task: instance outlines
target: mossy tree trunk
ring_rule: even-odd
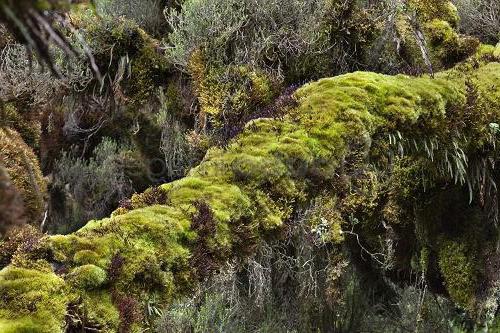
[[[0,331],[18,332],[32,328],[40,332],[60,332],[70,318],[85,316],[86,324],[106,332],[133,329],[138,318],[131,309],[139,306],[138,300],[154,299],[162,305],[188,293],[202,280],[231,258],[251,255],[263,237],[276,237],[293,214],[317,195],[327,193],[341,202],[338,217],[329,221],[334,244],[351,235],[338,229],[350,228],[346,218],[367,209],[367,216],[377,217],[364,192],[352,193],[352,187],[365,178],[356,176],[356,170],[368,170],[371,166],[385,170],[387,181],[393,182],[394,200],[384,207],[384,218],[396,226],[405,222],[404,211],[396,200],[401,192],[414,190],[412,181],[423,183],[421,179],[408,175],[425,173],[429,178],[465,184],[471,180],[466,170],[468,158],[477,155],[493,156],[500,114],[500,63],[493,62],[493,48],[485,48],[477,57],[449,71],[438,73],[434,79],[428,77],[388,76],[372,73],[358,72],[307,84],[296,92],[298,106],[281,119],[259,119],[249,123],[242,134],[225,148],[214,148],[208,152],[203,162],[184,178],[134,196],[126,206],[119,209],[110,218],[90,222],[78,232],[64,236],[47,236],[28,251],[16,253],[11,264],[0,271]],[[360,235],[370,243],[370,225],[359,229]],[[413,169],[401,167],[408,158]],[[445,242],[447,252],[458,246]],[[461,294],[459,303],[469,299]],[[450,266],[449,258],[442,266]],[[458,258],[467,266],[467,259]],[[452,286],[461,284],[454,280]]]

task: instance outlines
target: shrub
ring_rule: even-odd
[[[115,282],[119,277],[122,272],[124,263],[125,263],[125,258],[118,253],[113,256],[110,263],[108,268],[107,269],[108,278],[110,282]]]
[[[99,218],[110,214],[112,210],[116,208],[121,200],[130,196],[134,191],[130,178],[126,174],[126,166],[123,162],[123,157],[128,148],[120,146],[109,138],[104,138],[94,151],[92,156],[88,161],[73,154],[65,152],[56,165],[51,191],[51,200],[50,229],[58,232],[73,230],[79,227],[85,222],[93,218]]]
[[[5,26],[5,25],[0,23],[0,50],[7,46],[9,44],[13,43],[14,40],[13,40],[12,36],[7,30]]]
[[[27,45],[31,50],[35,51],[41,61],[47,64],[52,71],[56,72],[50,52],[50,46],[52,42],[68,55],[74,55],[74,53],[65,37],[58,30],[53,27],[53,22],[61,20],[61,13],[69,8],[71,2],[66,0],[43,0],[39,1],[21,0],[19,1],[2,1],[0,8],[0,19],[7,29],[12,33],[16,40]]]
[[[465,34],[476,36],[486,43],[497,44],[500,40],[500,3],[496,0],[454,0],[460,16],[460,28]]]
[[[157,331],[162,333],[185,332],[310,332],[331,332],[354,331],[349,329],[350,315],[358,315],[360,304],[350,303],[348,289],[344,282],[355,280],[355,276],[346,276],[348,263],[342,256],[335,257],[336,248],[330,248],[330,256],[326,259],[322,246],[316,246],[312,240],[313,236],[303,228],[303,221],[301,217],[291,222],[286,240],[262,242],[257,254],[248,258],[243,263],[230,263],[217,270],[217,274],[204,281],[198,293],[192,298],[180,299],[167,308],[157,322]],[[329,298],[334,288],[336,292],[333,299]],[[335,302],[334,306],[327,305],[329,301]]]
[[[0,101],[0,126],[6,126],[16,130],[30,147],[40,153],[43,170],[47,171],[47,161],[49,165],[53,160],[51,156],[56,149],[59,154],[58,146],[65,142],[57,134],[62,131],[62,127],[54,128],[60,114],[54,104],[60,103],[60,97],[85,89],[93,78],[91,70],[84,60],[72,57],[64,57],[60,51],[52,50],[51,56],[58,69],[60,76],[56,77],[45,67],[39,62],[32,58],[30,54],[22,44],[10,44],[2,50],[0,57]]]
[[[189,0],[184,3],[180,12],[172,11],[168,18],[172,31],[168,39],[169,44],[168,55],[171,60],[182,68],[187,69],[192,53],[202,48],[211,64],[248,64],[262,68],[271,67],[279,71],[289,58],[298,56],[305,53],[312,53],[319,54],[328,48],[322,26],[322,19],[325,15],[327,9],[323,0],[309,0],[305,1],[295,0],[288,1],[272,0],[243,1],[229,0],[205,0],[199,1]]]
[[[49,105],[53,98],[60,96],[63,91],[69,92],[73,89],[80,90],[86,86],[94,76],[84,60],[72,57],[68,58],[61,51],[53,50],[51,56],[58,65],[59,76],[55,77],[39,61],[33,61],[23,44],[9,44],[2,51],[0,58],[0,84],[2,88],[0,91],[0,101],[22,102],[26,107],[34,107],[35,111],[43,107]]]
[[[128,0],[104,0],[96,2],[96,8],[98,13],[105,16],[115,17],[124,17],[133,21],[148,32],[156,36],[164,30],[166,23],[163,14],[163,10],[162,6],[164,2],[163,0],[144,0],[140,1]]]
[[[160,101],[160,108],[156,116],[156,122],[161,131],[161,136],[159,149],[163,153],[166,170],[166,175],[168,180],[174,180],[184,176],[187,170],[189,170],[196,160],[195,155],[190,150],[189,144],[187,140],[187,127],[181,122],[179,112],[180,107],[177,103],[177,92],[173,91],[172,84],[167,88],[167,92],[160,91],[159,97]]]
[[[208,64],[218,67],[229,64],[240,65],[248,65],[252,68],[259,68],[285,80],[287,84],[293,84],[366,67],[366,53],[379,28],[377,24],[379,18],[373,15],[371,10],[363,7],[361,2],[354,0],[341,1],[335,0],[312,0],[302,1],[260,0],[230,1],[219,0],[215,1],[185,1],[180,12],[171,12],[168,18],[173,32],[169,36],[167,54],[173,63],[186,71],[193,51],[202,50],[205,54]]]
[[[210,239],[216,234],[216,221],[214,218],[213,213],[210,207],[202,201],[198,201],[193,204],[196,209],[196,213],[191,216],[191,227],[198,235],[197,241],[190,261],[192,266],[195,268],[197,277],[200,281],[204,279],[220,266],[217,256],[217,249],[214,249],[213,244],[211,244]]]
[[[289,83],[295,83],[318,79],[361,69],[370,69],[375,65],[366,60],[371,46],[380,30],[380,16],[365,1],[347,0],[326,0],[326,14],[323,25],[328,37],[328,51],[323,54],[311,53],[299,58],[293,65],[288,76],[296,75],[297,79],[286,78]]]

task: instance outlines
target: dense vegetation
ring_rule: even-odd
[[[497,182],[500,178],[496,165],[500,136],[500,7],[495,0],[177,0],[96,0],[92,1],[36,0],[0,0],[0,332],[500,332],[500,268]]]

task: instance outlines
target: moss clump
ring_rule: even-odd
[[[472,308],[478,280],[476,264],[478,260],[474,256],[464,244],[453,241],[445,241],[441,246],[438,256],[439,260],[439,267],[447,289],[453,301],[464,308]]]
[[[56,276],[50,269],[44,270],[36,270],[10,266],[0,271],[0,314],[0,330],[3,332],[29,332],[52,333],[63,332],[65,320],[66,308],[68,300],[66,284],[62,278]]]
[[[90,292],[83,295],[82,302],[85,312],[87,320],[99,327],[100,331],[105,333],[109,332],[110,333],[116,332],[120,324],[119,312],[113,302],[112,297],[109,293],[100,291]]]
[[[447,67],[453,65],[471,55],[478,49],[480,43],[478,39],[459,35],[448,21],[435,19],[425,24],[425,29],[431,50],[434,59],[434,63],[442,64]]]
[[[246,119],[257,107],[265,105],[269,103],[275,94],[274,83],[269,76],[263,72],[253,69],[248,66],[239,66],[233,65],[222,68],[207,64],[204,58],[204,53],[200,50],[196,50],[191,56],[188,68],[194,82],[195,88],[201,108],[200,111],[203,117],[209,117],[214,122],[215,126],[222,126],[228,122]]]
[[[449,68],[464,60],[475,53],[480,44],[478,39],[462,35],[458,31],[459,17],[456,8],[451,1],[445,0],[409,0],[407,8],[407,13],[404,13],[397,19],[396,30],[401,40],[401,48],[400,53],[403,58],[413,69],[422,72],[430,71],[429,64],[433,71],[437,71]],[[419,41],[416,36],[417,32],[422,34],[423,40]],[[422,52],[422,46],[425,50],[425,61]],[[415,14],[415,19],[409,19],[413,14]]]
[[[80,265],[95,264],[99,261],[99,257],[97,253],[93,251],[87,250],[83,250],[75,253],[73,260],[76,264]]]
[[[167,191],[164,190],[160,187],[153,187],[149,188],[141,194],[134,194],[128,204],[129,207],[125,207],[123,208],[133,209],[142,208],[154,205],[163,205],[167,204],[168,200],[169,200]]]
[[[170,65],[159,47],[159,42],[150,36],[133,21],[122,18],[114,18],[104,17],[96,20],[95,16],[84,13],[74,13],[74,19],[78,21],[81,28],[85,31],[86,39],[90,41],[97,64],[102,71],[113,77],[122,75],[120,85],[131,107],[136,108],[141,106],[156,93],[157,87],[166,82],[170,69]],[[130,75],[125,74],[129,65]]]
[[[78,273],[85,267],[84,273],[89,270],[93,273],[99,271],[102,277],[102,270],[106,270],[110,267],[118,252],[121,256],[122,262],[118,271],[113,273],[113,283],[118,291],[122,291],[128,294],[142,295],[148,289],[161,291],[162,299],[168,299],[177,289],[182,287],[180,282],[189,283],[189,272],[188,261],[190,253],[186,245],[195,237],[189,232],[189,219],[183,216],[181,210],[170,211],[167,207],[157,206],[151,206],[109,219],[89,222],[86,226],[71,236],[53,236],[48,239],[46,246],[57,262],[69,269],[75,267]],[[86,260],[91,261],[97,256],[99,260],[91,265],[76,266],[72,258],[77,258],[79,263]],[[179,278],[179,286],[174,286],[172,282],[174,278]],[[144,291],[144,282],[147,287]]]
[[[417,12],[417,14],[422,21],[429,21],[437,19],[449,22],[455,29],[457,27],[460,19],[457,8],[451,1],[447,0],[409,0],[409,4],[411,8]]]
[[[2,104],[0,103],[0,127],[6,128],[10,128],[18,132],[26,143],[29,146],[34,149],[38,149],[40,145],[41,129],[41,125],[37,111],[21,111],[12,103]]]
[[[67,310],[66,322],[65,331],[77,332],[91,330],[93,330],[104,333],[111,333],[122,332],[119,330],[120,324],[120,314],[111,295],[105,291],[99,290],[89,290],[74,297]]]
[[[41,172],[38,161],[33,151],[29,148],[16,131],[6,128],[0,128],[0,165],[4,166],[12,182],[21,195],[24,202],[26,215],[29,219],[28,223],[36,224],[41,220],[44,210],[44,201],[47,195],[46,183]]]
[[[85,265],[77,267],[70,272],[68,276],[68,280],[70,284],[78,288],[89,290],[97,288],[101,286],[106,282],[107,276],[106,271],[99,267],[91,264],[87,264]]]

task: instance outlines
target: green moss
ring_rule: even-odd
[[[71,285],[77,288],[92,290],[101,286],[106,282],[107,276],[106,272],[101,268],[97,266],[90,264],[86,264],[88,265],[79,266],[72,270],[69,274],[67,279]]]
[[[30,318],[25,318],[21,320],[4,320],[0,321],[0,331],[5,333],[28,332],[49,332],[43,330],[39,325]],[[63,332],[61,330],[53,332]]]
[[[21,137],[16,131],[6,128],[0,128],[0,165],[4,166],[11,180],[21,195],[25,206],[25,212],[29,219],[29,222],[35,225],[39,223],[43,214],[45,206],[44,201],[47,196],[47,189],[45,180],[40,169],[38,160],[32,149],[28,147]]]
[[[457,9],[450,0],[409,0],[407,9],[413,14],[402,13],[397,20],[396,28],[401,39],[401,48],[399,52],[405,61],[415,69],[424,72],[429,72],[428,63],[424,61],[421,48],[415,37],[415,24],[409,17],[415,13],[418,24],[417,26],[423,34],[426,44],[426,52],[434,72],[451,67],[464,60],[475,53],[480,44],[479,40],[472,37],[461,35],[458,30],[459,20]]]
[[[117,332],[120,324],[119,312],[113,303],[111,295],[109,293],[101,291],[91,291],[82,295],[82,305],[86,320],[94,326],[99,327],[101,333],[112,333]]]
[[[191,265],[193,249],[215,251],[219,261],[226,261],[255,249],[247,244],[257,244],[259,237],[272,237],[293,214],[296,208],[303,207],[322,189],[328,189],[339,182],[339,175],[352,176],[347,170],[350,158],[357,152],[362,157],[359,163],[369,175],[368,160],[370,147],[378,147],[378,160],[370,162],[383,164],[386,159],[381,152],[389,135],[397,132],[404,138],[427,137],[450,138],[465,111],[471,112],[474,130],[463,132],[474,137],[474,142],[462,148],[469,155],[485,149],[491,133],[480,129],[489,127],[490,117],[498,117],[500,91],[495,83],[500,77],[500,63],[479,63],[473,68],[466,67],[437,74],[435,80],[428,77],[388,76],[372,73],[357,72],[308,84],[295,93],[299,106],[281,119],[258,119],[247,124],[243,133],[225,147],[211,149],[199,166],[191,170],[185,178],[160,186],[160,197],[149,202],[150,192],[134,197],[141,208],[124,210],[110,218],[92,221],[75,233],[64,236],[50,236],[43,241],[50,258],[70,272],[66,277],[70,283],[81,275],[84,282],[71,284],[71,291],[86,294],[102,291],[99,297],[109,297],[111,289],[144,300],[153,295],[159,295],[159,304],[168,304],[174,299],[192,291],[196,283],[196,268]],[[452,263],[469,270],[469,258],[458,256],[447,262],[445,254],[455,250],[465,255],[465,250],[452,243],[442,247],[440,266],[454,301],[464,304],[471,290],[461,291],[467,281],[473,282],[471,275],[457,275]],[[213,214],[216,232],[199,236],[191,224],[196,211],[195,202],[204,202]],[[326,219],[331,227],[330,241],[342,242],[341,217],[333,208]],[[362,200],[368,210],[376,211],[369,194],[379,191],[376,177],[367,177],[366,188],[367,200]],[[470,98],[466,81],[475,83],[479,95],[484,96],[480,104],[464,108]],[[99,257],[99,262],[80,266],[91,252]],[[110,267],[115,271],[109,284],[103,284],[103,274]],[[0,311],[16,311],[18,305],[9,301],[0,307]],[[418,161],[431,160],[418,152],[408,151]],[[361,138],[365,144],[360,147],[352,145]],[[487,117],[480,116],[485,109],[492,110]],[[96,320],[106,321],[98,314]]]
[[[435,19],[426,23],[426,30],[429,36],[431,44],[437,46],[440,44],[448,43],[449,44],[458,44],[458,35],[452,27],[449,22],[443,20]]]
[[[73,260],[77,265],[96,264],[99,260],[99,256],[96,252],[88,250],[83,250],[75,253]]]
[[[29,146],[33,149],[38,149],[40,144],[41,126],[38,116],[37,111],[21,111],[12,103],[2,104],[0,101],[0,127],[5,127],[13,129],[19,133],[28,146]]]
[[[189,231],[189,217],[185,216],[181,209],[173,210],[160,206],[151,206],[108,219],[90,222],[75,234],[67,236],[52,236],[46,240],[46,246],[57,261],[66,266],[73,267],[76,263],[73,258],[78,259],[78,263],[87,260],[92,261],[96,256],[100,259],[92,265],[77,266],[74,272],[68,275],[69,280],[75,280],[75,286],[84,287],[93,287],[102,284],[103,270],[111,265],[113,259],[118,253],[123,259],[123,263],[114,279],[115,288],[129,294],[141,295],[144,291],[144,282],[147,290],[152,289],[160,291],[163,300],[168,300],[177,289],[186,288],[189,283],[189,258],[190,252],[187,246],[196,236]],[[96,284],[89,280],[86,273],[91,277],[98,277]],[[176,286],[172,282],[174,277],[178,279]]]
[[[321,197],[316,198],[312,206],[306,215],[306,218],[313,235],[319,240],[324,243],[341,244],[344,240],[344,235],[342,229],[343,219],[337,208],[336,201],[335,199],[319,196]]]
[[[387,202],[383,209],[383,216],[386,221],[393,225],[404,224],[412,224],[413,220],[411,216],[413,213],[414,206],[417,199],[418,195],[426,186],[422,171],[426,167],[421,163],[419,163],[412,159],[404,158],[395,163],[392,173],[390,182],[384,190],[387,191]]]
[[[97,64],[102,71],[113,77],[121,76],[120,85],[130,107],[134,110],[142,106],[156,93],[157,87],[165,83],[169,76],[170,65],[159,46],[159,42],[150,36],[133,21],[123,18],[118,18],[105,17],[97,18],[93,15],[87,15],[90,9],[86,11],[73,13],[73,17],[84,31],[92,49]]]
[[[209,118],[217,126],[221,126],[230,119],[234,122],[246,117],[259,107],[268,104],[276,93],[274,87],[275,84],[269,75],[261,71],[245,66],[238,66],[234,65],[223,67],[212,66],[207,63],[204,55],[201,50],[196,50],[192,55],[189,64],[189,71],[194,82],[196,92],[200,105],[202,115]]]
[[[447,289],[451,297],[456,303],[464,308],[473,308],[474,296],[478,281],[477,274],[476,259],[464,244],[453,241],[445,241],[441,246],[439,253],[439,267]]]
[[[453,27],[457,27],[460,19],[458,13],[456,6],[449,0],[410,0],[409,4],[412,9],[416,11],[420,19],[425,22],[430,21],[434,19],[438,19],[446,21],[450,23]]]
[[[465,59],[467,57],[475,53],[480,44],[478,40],[474,38],[459,35],[449,22],[442,20],[435,19],[426,23],[425,26],[426,33],[430,43],[432,55],[435,59],[434,62],[442,64],[447,67]]]
[[[493,56],[500,59],[500,42],[495,48],[493,52]]]
[[[52,333],[63,332],[64,320],[68,298],[66,295],[67,290],[64,280],[49,271],[33,270],[11,266],[0,271],[0,293],[2,296],[0,299],[0,328],[7,328],[6,332],[29,332]]]
[[[432,80],[425,78],[411,78],[407,76],[401,76],[392,77],[371,73],[353,73],[330,79],[324,79],[300,89],[297,93],[302,105],[298,110],[298,116],[303,119],[306,128],[311,128],[315,131],[320,130],[322,135],[331,133],[336,136],[347,132],[351,135],[363,128],[371,134],[378,128],[383,127],[387,130],[402,130],[413,125],[421,118],[429,116],[439,118],[444,116],[450,100],[459,103],[464,99],[462,94],[454,82],[446,82],[440,79]],[[339,150],[338,140],[320,141],[328,151]],[[348,129],[336,130],[340,121],[348,124]],[[407,89],[410,84],[413,89]],[[321,110],[320,114],[316,113]]]

